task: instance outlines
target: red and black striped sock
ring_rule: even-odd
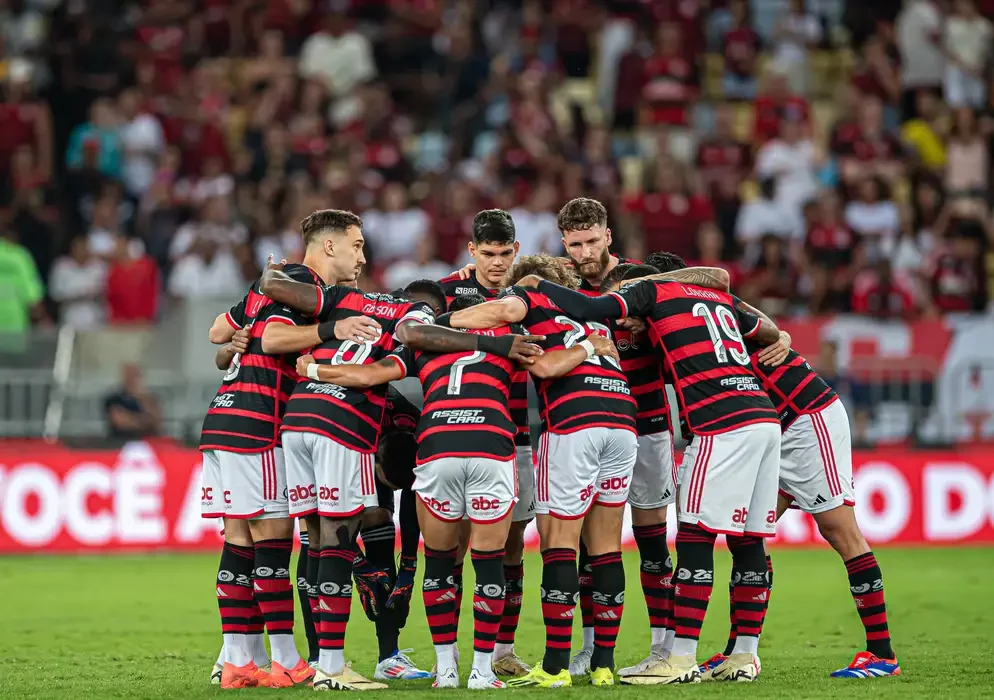
[[[310,586],[308,582],[308,565],[310,558],[308,534],[304,531],[301,535],[301,546],[298,556],[296,570],[296,584],[298,600],[301,608],[302,620],[308,645],[308,661],[316,661],[318,654],[318,642],[316,626],[309,595]]]
[[[266,630],[271,638],[274,635],[292,635],[294,619],[293,585],[289,573],[293,541],[289,538],[283,539],[272,539],[256,542],[254,546],[255,562],[253,573],[255,596],[265,619]]]
[[[729,612],[729,619],[730,623],[728,639],[723,653],[726,657],[731,654],[734,648],[737,635],[737,622],[735,604],[735,597],[733,593],[736,571],[733,565],[728,584]]]
[[[324,618],[319,606],[318,587],[318,579],[321,556],[320,548],[310,548],[308,552],[308,559],[306,565],[306,572],[308,587],[308,602],[315,628],[316,637],[320,641],[320,632]],[[314,659],[309,659],[309,661],[316,660],[316,655]],[[320,643],[318,643],[318,652],[320,648]]]
[[[675,634],[672,655],[696,655],[698,641],[712,591],[714,570],[713,552],[716,536],[695,525],[680,523],[676,540],[677,559],[674,589],[674,622]]]
[[[594,647],[591,660],[591,669],[602,668],[614,669],[614,651],[624,609],[625,574],[620,551],[590,556],[593,584]]]
[[[523,564],[503,566],[505,586],[504,608],[497,639],[498,644],[513,645],[521,611],[523,596]]]
[[[579,600],[583,630],[583,648],[592,648],[594,623],[593,616],[593,581],[588,552],[582,538],[579,545],[578,564]]]
[[[547,673],[556,674],[569,667],[573,619],[579,593],[579,584],[576,565],[577,554],[573,549],[559,548],[542,551],[543,571],[541,587],[541,603],[546,632],[546,646],[542,667]]]
[[[504,609],[505,594],[503,566],[504,550],[482,551],[472,549],[471,558],[476,577],[473,599],[474,629],[474,652],[486,654],[493,654]]]
[[[463,598],[463,579],[464,559],[454,563],[452,574],[455,590],[455,607],[454,614],[456,633],[458,630],[459,621],[461,610],[461,605]]]
[[[218,569],[216,591],[223,634],[250,634],[250,624],[256,604],[253,596],[252,573],[254,558],[254,551],[252,547],[240,546],[225,542],[222,551]]]
[[[880,658],[889,659],[895,658],[889,633],[882,576],[877,560],[872,551],[853,558],[845,562],[852,596],[866,633],[866,645],[868,651]]]
[[[423,586],[423,599],[428,623],[433,643],[436,647],[456,644],[456,627],[455,610],[456,592],[453,582],[453,572],[455,561],[456,549],[442,551],[432,549],[425,546],[425,570]]]
[[[727,536],[726,541],[733,558],[733,582],[731,597],[734,601],[737,637],[731,653],[757,653],[759,638],[761,634],[769,599],[769,577],[762,539],[754,536]]]
[[[653,645],[662,643],[665,630],[672,627],[672,560],[669,554],[666,540],[667,532],[666,522],[659,524],[633,527],[634,538],[640,554],[640,581],[647,608]]]
[[[316,583],[319,619],[318,633],[320,650],[322,654],[327,650],[344,650],[344,642],[351,609],[352,597],[352,568],[354,556],[354,548],[347,546],[325,547],[321,549]],[[324,668],[327,673],[338,669]]]

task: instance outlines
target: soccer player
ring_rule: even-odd
[[[295,492],[308,495],[291,502],[291,514],[309,519],[307,526],[312,551],[316,542],[320,543],[317,571],[308,571],[309,584],[318,591],[319,659],[313,687],[320,690],[370,690],[386,686],[366,679],[344,663],[344,639],[351,602],[351,577],[355,538],[363,509],[377,506],[373,462],[381,422],[385,388],[370,387],[356,391],[314,381],[298,383],[288,406],[284,427],[288,458],[287,475]],[[510,334],[501,338],[470,335],[430,325],[435,315],[425,302],[412,303],[385,295],[365,294],[350,287],[323,287],[295,282],[277,269],[268,269],[260,284],[265,294],[304,313],[315,315],[321,323],[306,327],[281,329],[268,338],[270,352],[293,352],[316,345],[314,371],[322,364],[372,364],[401,344],[438,351],[474,351],[482,349],[527,363],[542,350],[531,343],[542,338]],[[309,228],[309,245],[330,239],[333,245],[362,251],[361,221],[333,221]],[[340,340],[335,333],[336,321],[352,317],[372,318],[381,330],[376,340]]]
[[[613,652],[622,614],[625,582],[620,552],[622,519],[637,449],[635,403],[617,358],[599,356],[587,346],[588,358],[564,376],[541,379],[537,385],[543,425],[537,474],[537,515],[543,556],[542,605],[546,626],[546,651],[542,662],[527,675],[511,681],[511,685],[556,687],[572,685],[568,669],[573,614],[579,587],[576,559],[581,530],[586,520],[585,543],[590,554],[594,582],[595,644],[590,681],[595,685],[613,684]],[[568,350],[591,342],[584,339],[593,334],[610,335],[607,328],[596,323],[583,325],[558,309],[543,294],[512,286],[503,298],[452,314],[452,327],[490,328],[519,322],[547,337],[548,348]],[[511,282],[531,273],[576,287],[578,280],[572,266],[558,258],[542,255],[524,257],[513,267]]]
[[[557,221],[558,227],[562,234],[562,241],[567,254],[572,261],[580,278],[579,291],[589,295],[597,295],[603,280],[617,265],[636,262],[611,254],[609,249],[612,242],[612,232],[607,226],[607,210],[600,201],[584,197],[578,197],[567,202],[558,213]]]
[[[531,668],[514,652],[514,641],[519,621],[523,594],[523,559],[525,530],[535,516],[535,474],[528,413],[528,372],[520,368],[513,377],[509,404],[512,420],[516,423],[515,447],[518,484],[518,498],[512,514],[512,521],[505,546],[504,563],[506,599],[494,656],[494,670],[500,676],[524,676]],[[440,281],[449,303],[464,295],[480,294],[486,299],[496,298],[519,250],[514,224],[510,214],[503,210],[492,209],[479,212],[473,219],[473,240],[467,245],[474,264]],[[455,575],[457,594],[457,624],[462,592],[462,557],[457,557]]]
[[[711,674],[717,679],[752,681],[759,673],[758,640],[768,597],[766,564],[762,538],[774,534],[776,515],[776,480],[779,467],[780,434],[778,417],[771,402],[752,369],[745,343],[749,337],[765,347],[780,340],[777,327],[736,307],[730,294],[694,285],[668,281],[644,280],[602,297],[592,298],[535,278],[521,281],[535,286],[566,313],[578,319],[645,317],[675,382],[685,434],[693,435],[678,473],[678,503],[677,566],[674,609],[675,636],[669,656],[645,669],[640,675],[622,677],[622,683],[645,684],[700,682],[700,673],[696,658],[698,638],[713,584],[713,547],[717,533],[724,533],[741,578],[734,592],[737,605],[748,611],[751,624],[747,634],[739,633],[733,653]]]
[[[463,515],[467,515],[472,523],[472,559],[477,578],[474,594],[474,662],[467,686],[472,689],[504,688],[492,670],[492,658],[504,600],[502,561],[511,510],[516,497],[516,472],[513,439],[516,429],[507,406],[515,363],[487,351],[432,353],[402,348],[375,364],[363,366],[337,365],[309,366],[307,375],[342,387],[368,387],[396,380],[416,371],[425,389],[425,403],[418,429],[418,464],[414,489],[418,493],[419,517],[426,548],[425,605],[437,655],[437,674],[434,687],[459,687],[455,656],[455,592],[452,574]],[[588,357],[586,348],[569,351],[544,353],[528,369],[544,376],[569,371]],[[466,335],[499,337],[511,334],[514,329],[507,326]],[[461,306],[484,301],[481,295],[461,297],[455,304]],[[601,352],[614,353],[614,349],[605,338],[598,341]]]
[[[224,636],[223,664],[220,682],[223,688],[306,684],[314,673],[298,653],[293,640],[293,585],[289,576],[293,523],[290,518],[280,428],[287,400],[294,387],[293,356],[278,356],[266,351],[265,340],[275,326],[290,327],[307,322],[300,314],[275,304],[262,293],[261,281],[255,283],[243,300],[215,320],[209,336],[213,343],[228,343],[238,330],[247,329],[251,335],[245,352],[232,354],[229,366],[203,424],[200,447],[204,458],[202,500],[203,517],[224,517],[225,536],[216,586]],[[286,266],[283,274],[313,287],[325,281],[354,281],[363,262],[361,247],[345,251],[327,244],[309,246],[302,265]],[[265,621],[273,654],[273,664],[269,674],[258,667],[252,656],[260,656],[261,629],[254,627],[257,607]],[[314,222],[353,214],[342,212],[317,212],[301,223],[305,239]]]

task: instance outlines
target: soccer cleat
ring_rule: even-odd
[[[664,653],[662,644],[658,644],[651,647],[649,656],[633,666],[623,668],[618,671],[618,676],[621,677],[639,675],[655,664],[666,659],[667,655]]]
[[[569,672],[571,676],[582,676],[588,674],[590,670],[590,663],[592,656],[592,649],[581,649],[572,659],[569,666]]]
[[[404,649],[397,652],[392,656],[379,662],[376,667],[374,674],[374,680],[419,680],[431,678],[432,674],[428,671],[421,670],[416,665],[406,654],[414,649]]]
[[[725,660],[711,671],[711,678],[716,681],[751,682],[759,676],[761,671],[761,663],[758,656],[751,653],[738,653],[729,655]]]
[[[693,655],[670,655],[667,659],[659,661],[640,671],[638,675],[631,675],[620,678],[621,684],[638,685],[649,685],[683,683],[700,683],[700,671]]]
[[[614,675],[611,669],[606,667],[597,668],[591,669],[589,677],[590,684],[593,686],[614,686]]]
[[[221,689],[238,689],[251,687],[255,687],[259,685],[259,679],[258,674],[262,672],[255,663],[251,661],[243,666],[237,667],[230,663],[226,662],[223,666],[220,683]]]
[[[525,676],[531,671],[531,667],[520,658],[515,653],[511,652],[493,661],[493,669],[496,675],[500,676],[521,677]]]
[[[902,673],[897,659],[883,659],[867,651],[858,652],[849,665],[830,674],[834,678],[868,678],[892,676],[897,676]]]
[[[498,679],[494,673],[486,674],[482,673],[475,669],[473,669],[468,679],[467,688],[471,690],[505,689],[508,686],[504,682]]]
[[[300,659],[293,668],[288,669],[276,662],[272,662],[272,669],[270,675],[270,683],[268,687],[279,688],[308,685],[316,673],[305,660]]]
[[[450,668],[443,672],[437,674],[432,686],[434,688],[442,689],[459,687],[459,681],[458,670],[455,668]]]
[[[572,687],[572,678],[568,669],[563,669],[556,674],[550,674],[544,671],[540,663],[531,669],[525,676],[512,679],[507,682],[508,687],[532,687],[549,688]]]
[[[698,666],[701,674],[701,678],[702,682],[713,680],[713,671],[724,662],[727,657],[721,653],[717,653]]]
[[[348,662],[340,674],[330,675],[318,668],[313,678],[313,690],[318,691],[357,691],[380,690],[388,688],[387,684],[371,681],[353,670]]]
[[[212,669],[210,677],[210,685],[220,685],[223,671],[223,665],[219,664],[215,664]]]

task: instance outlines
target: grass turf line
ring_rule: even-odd
[[[206,680],[221,643],[213,585],[218,557],[211,555],[143,555],[139,556],[7,557],[0,567],[0,698],[208,698],[223,694]],[[994,697],[994,609],[990,604],[994,549],[988,548],[878,549],[885,582],[891,628],[904,676],[863,682],[828,679],[829,672],[846,664],[862,646],[863,632],[848,592],[844,568],[833,551],[774,549],[775,588],[760,651],[764,672],[757,684],[712,684],[670,689],[619,687],[598,690],[585,685],[555,692],[575,696],[607,692],[638,699],[675,691],[683,697],[754,696],[773,698],[824,698]],[[626,552],[627,602],[616,658],[620,667],[641,659],[649,649],[645,607],[639,586],[637,552]],[[528,554],[525,564],[525,602],[517,638],[517,652],[530,663],[540,658],[545,640],[538,600],[541,561],[536,554]],[[716,553],[717,582],[704,629],[699,661],[723,647],[727,629],[727,554],[721,546]],[[345,652],[358,671],[371,677],[376,660],[373,628],[355,600]],[[432,667],[433,653],[420,599],[416,594],[407,628],[401,634],[401,645],[415,647],[414,659],[423,669]],[[463,660],[461,679],[465,684],[472,652],[472,568],[468,563],[459,642]],[[431,692],[430,682],[395,682],[390,690],[376,693],[385,700],[418,690]],[[509,688],[506,692],[523,699],[545,691]],[[277,691],[260,689],[239,692],[252,697]],[[450,700],[470,694],[463,690],[444,692]],[[580,622],[577,614],[573,648],[579,647]],[[307,648],[298,628],[298,648]]]

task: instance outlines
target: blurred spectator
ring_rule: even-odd
[[[556,188],[548,181],[539,184],[530,194],[524,205],[511,209],[510,213],[515,226],[516,238],[519,244],[519,255],[531,255],[543,252],[551,252],[559,249],[561,234],[557,226],[556,197]]]
[[[889,46],[881,34],[873,34],[863,45],[861,57],[853,78],[853,85],[862,93],[879,98],[884,106],[885,123],[889,127],[896,127],[899,116],[893,106],[898,104],[901,97],[900,66],[896,48]]]
[[[987,141],[979,133],[974,115],[970,108],[964,107],[955,110],[953,124],[948,145],[945,175],[945,185],[947,200],[964,199],[985,199],[988,194],[990,168],[991,166]]]
[[[116,240],[114,254],[109,265],[107,275],[106,293],[108,320],[111,324],[144,324],[154,322],[158,316],[161,281],[159,271],[154,260],[146,254],[140,241],[131,240],[119,235]]]
[[[18,242],[15,229],[9,226],[9,211],[1,211],[0,216],[0,335],[20,335],[28,329],[32,319],[37,321],[45,317],[43,304],[44,288],[36,266],[28,250]]]
[[[693,138],[689,128],[691,111],[698,95],[700,81],[696,64],[686,54],[682,45],[678,24],[665,23],[658,26],[652,53],[645,62],[640,122],[648,129],[641,135],[641,146],[645,154],[651,158],[661,157],[667,154],[679,162],[689,162],[693,154]],[[664,150],[657,145],[661,137]]]
[[[913,289],[906,279],[898,278],[893,275],[890,260],[883,258],[876,262],[874,266],[861,273],[856,279],[853,287],[852,310],[857,313],[883,320],[894,319],[910,320],[914,317],[916,310]]]
[[[632,219],[642,231],[645,249],[649,251],[667,250],[685,257],[691,257],[693,250],[694,235],[700,225],[713,217],[708,201],[702,194],[691,191],[683,171],[677,163],[662,161],[656,165],[655,187],[646,193],[626,198],[624,207]]]
[[[863,240],[866,245],[871,260],[875,260],[884,254],[884,249],[888,249],[901,226],[899,212],[895,203],[889,199],[885,184],[879,178],[865,177],[856,188],[855,197],[845,208],[845,221],[847,226]]]
[[[980,108],[986,104],[986,94],[985,73],[989,66],[994,33],[990,22],[979,13],[974,0],[953,0],[954,13],[946,21],[944,26],[943,49],[947,59],[943,83],[944,95],[950,106]]]
[[[205,201],[200,210],[198,218],[190,221],[177,230],[169,248],[169,256],[174,261],[178,260],[193,248],[199,240],[210,241],[218,246],[222,254],[233,255],[236,248],[245,245],[248,239],[248,231],[244,224],[235,220],[232,215],[230,197],[216,196]]]
[[[759,240],[768,233],[787,240],[800,238],[803,234],[803,224],[796,212],[786,207],[776,195],[776,181],[771,177],[759,180],[759,196],[745,204],[741,209],[736,226],[736,237],[745,250],[747,261],[755,261],[759,254]]]
[[[120,135],[116,127],[116,118],[112,104],[108,98],[98,98],[91,107],[89,121],[76,127],[71,134],[66,155],[66,163],[69,168],[82,168],[92,162],[101,174],[119,180],[123,172],[122,145]]]
[[[342,127],[360,115],[361,104],[355,91],[360,86],[376,77],[376,66],[374,62],[371,44],[367,38],[348,26],[348,20],[342,12],[330,12],[325,16],[321,29],[306,40],[301,49],[299,71],[301,77],[321,80],[333,101],[331,106],[330,117],[335,126]]]
[[[91,330],[100,326],[104,320],[104,308],[107,266],[103,260],[91,253],[86,239],[81,236],[72,241],[69,255],[63,256],[56,260],[51,271],[49,285],[51,297],[60,304],[60,323],[67,324],[79,330]]]
[[[728,178],[736,190],[748,173],[751,166],[752,154],[749,145],[736,138],[733,125],[734,113],[732,104],[722,102],[715,107],[714,118],[714,126],[711,134],[700,142],[697,153],[696,166],[704,184],[714,198],[719,181]]]
[[[902,159],[903,148],[899,140],[884,128],[882,105],[880,99],[867,94],[858,102],[856,122],[845,129],[840,129],[837,133],[838,140],[833,151],[840,157],[843,184],[850,185],[868,176],[879,176],[890,182],[901,176],[905,172]]]
[[[904,120],[915,116],[915,93],[922,88],[940,93],[946,61],[942,51],[942,33],[943,17],[938,5],[932,0],[908,0],[896,19],[896,38],[901,57],[902,112]]]
[[[730,288],[737,289],[741,276],[741,270],[738,264],[730,260],[724,251],[725,243],[722,233],[714,223],[706,222],[698,228],[695,240],[695,254],[690,265],[722,268],[728,272],[730,279]]]
[[[129,440],[145,438],[156,435],[161,427],[161,412],[157,401],[145,386],[139,365],[125,364],[122,368],[122,383],[120,389],[105,398],[104,405],[108,431],[110,437]]]
[[[389,289],[403,288],[411,282],[421,279],[440,279],[452,273],[452,266],[434,258],[434,240],[430,237],[424,236],[419,243],[419,249],[415,257],[403,259],[391,265],[383,274],[382,285]]]
[[[781,69],[773,67],[769,70],[762,80],[763,84],[761,94],[757,97],[754,107],[754,138],[761,143],[776,137],[780,132],[781,120],[788,119],[801,123],[805,130],[810,129],[810,106],[804,98],[790,92],[786,77]]]
[[[759,259],[748,275],[747,279],[742,285],[742,295],[773,315],[779,315],[784,313],[793,296],[796,283],[797,269],[787,256],[786,242],[778,236],[769,233],[761,238]]]
[[[11,208],[10,226],[16,231],[19,239],[30,252],[44,280],[52,260],[60,217],[58,196],[49,179],[44,175],[36,161],[31,144],[23,144],[15,151],[12,161],[9,181],[2,195],[3,199]]]
[[[53,160],[52,156],[53,140],[50,109],[46,103],[38,99],[31,86],[33,70],[30,64],[20,58],[9,61],[6,83],[2,87],[3,100],[0,104],[0,174],[8,174],[12,155],[20,146],[31,145],[35,154],[40,174],[47,180],[52,176]]]
[[[814,314],[848,309],[850,303],[851,289],[854,275],[863,259],[863,250],[860,239],[844,224],[838,195],[833,191],[826,191],[821,194],[819,201],[811,206],[805,245],[805,253],[809,286],[809,310]]]
[[[372,254],[371,261],[382,268],[391,262],[404,258],[413,258],[419,252],[429,231],[429,221],[425,211],[410,205],[408,192],[403,183],[389,182],[384,187],[380,197],[381,207],[363,213],[364,224],[363,233]]]
[[[139,199],[152,184],[159,158],[163,152],[165,145],[162,128],[157,118],[142,109],[139,93],[134,89],[127,89],[121,93],[118,99],[118,109],[121,115],[120,140],[124,152],[123,181],[129,195]]]
[[[916,154],[921,165],[933,172],[943,171],[946,164],[946,148],[945,141],[946,131],[943,122],[939,98],[930,90],[919,90],[915,96],[917,116],[903,124],[901,134],[903,142]]]
[[[780,15],[773,29],[774,49],[774,59],[778,67],[785,72],[790,90],[796,94],[807,95],[809,76],[808,52],[819,44],[822,38],[821,24],[815,15],[806,11],[804,0],[788,0],[786,12]]]
[[[930,281],[933,312],[982,312],[987,304],[986,277],[982,262],[983,246],[980,239],[967,231],[955,232],[949,236],[935,258],[930,271]]]
[[[730,0],[729,7],[733,24],[722,36],[722,52],[724,56],[724,71],[722,77],[722,93],[726,99],[739,100],[752,100],[756,94],[755,66],[761,47],[760,37],[750,24],[748,15],[749,9],[746,0]]]
[[[775,182],[777,202],[796,219],[800,218],[802,205],[814,196],[818,188],[814,170],[820,163],[821,157],[811,140],[803,138],[801,131],[801,124],[791,119],[781,121],[780,134],[778,138],[769,141],[760,148],[756,156],[756,175],[764,179],[772,178]]]
[[[120,235],[115,200],[108,195],[97,200],[92,207],[92,222],[85,238],[90,254],[108,260],[116,254]]]
[[[202,299],[219,298],[233,298],[244,292],[246,285],[239,262],[231,251],[224,250],[216,239],[203,235],[196,240],[190,250],[181,257],[172,268],[168,282],[168,293],[175,298]]]

